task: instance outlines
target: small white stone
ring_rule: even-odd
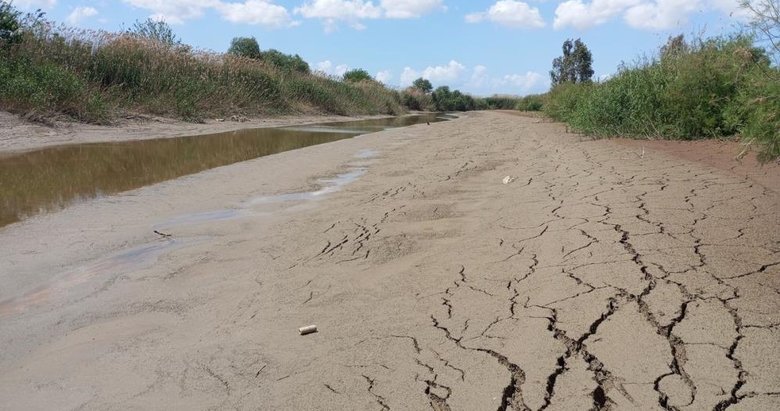
[[[315,325],[311,325],[299,328],[299,331],[300,335],[305,335],[317,332],[317,326]]]

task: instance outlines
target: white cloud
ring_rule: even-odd
[[[24,10],[37,9],[50,10],[57,4],[57,0],[16,0],[12,2],[14,6]]]
[[[244,23],[264,26],[270,28],[290,27],[299,24],[291,19],[288,10],[282,6],[274,4],[272,0],[247,0],[243,2],[224,2],[220,0],[122,0],[127,4],[150,11],[152,19],[165,21],[172,24],[181,24],[188,20],[199,18],[209,9],[215,10],[221,15],[223,19],[235,23]]]
[[[468,14],[465,18],[468,23],[477,23],[485,21],[489,21],[509,27],[522,28],[540,28],[545,26],[544,20],[541,16],[539,9],[531,6],[524,2],[513,0],[499,0],[486,11],[477,13]]]
[[[385,16],[388,18],[406,19],[413,18],[418,18],[428,13],[438,10],[446,10],[442,0],[381,0],[381,6],[384,10]]]
[[[659,0],[652,2],[631,7],[626,12],[624,16],[626,22],[632,27],[644,29],[668,29],[681,26],[687,23],[687,16],[698,9],[702,4],[697,0]]]
[[[298,22],[292,20],[288,11],[284,7],[277,5],[265,0],[248,0],[243,3],[221,3],[215,6],[225,20],[236,23],[244,23],[263,26],[270,28],[276,28],[296,26]]]
[[[524,74],[517,74],[505,75],[502,80],[502,83],[519,89],[520,94],[527,94],[529,91],[539,89],[541,85],[546,87],[546,83],[545,81],[546,77],[539,73],[529,71]]]
[[[162,20],[172,24],[181,24],[185,21],[195,18],[201,17],[206,9],[216,7],[222,3],[217,0],[122,0],[126,3],[132,6],[150,11],[151,13],[150,18],[157,20]]]
[[[739,0],[707,0],[707,5],[711,8],[722,12],[727,15],[732,16],[740,20],[748,20],[750,17],[750,12],[740,6]]]
[[[91,7],[76,7],[66,18],[66,22],[71,25],[78,25],[82,21],[90,17],[97,16],[98,12],[95,8]]]
[[[335,65],[329,60],[324,60],[326,61],[319,62],[315,64],[315,71],[330,76],[336,76],[341,77],[349,70],[349,66],[344,64]]]
[[[433,82],[445,82],[457,80],[465,70],[465,66],[454,60],[452,60],[445,66],[430,66],[423,70],[421,77],[429,80]]]
[[[441,85],[449,85],[460,80],[462,74],[466,71],[466,67],[455,60],[451,60],[448,64],[440,66],[429,66],[420,71],[413,69],[410,67],[405,67],[400,77],[400,86],[405,87],[410,86],[415,79],[422,78],[427,79],[433,83],[438,83]]]
[[[407,87],[411,85],[415,79],[419,78],[418,72],[414,70],[410,67],[405,67],[400,77],[400,82],[399,84],[403,87]]]
[[[326,32],[331,32],[338,28],[339,23],[345,23],[357,30],[362,30],[366,28],[362,21],[367,20],[385,18],[402,19],[417,18],[423,15],[436,10],[445,10],[442,0],[380,0],[380,4],[376,5],[373,1],[361,0],[307,0],[303,5],[294,9],[294,13],[300,15],[305,18],[322,20]]]
[[[559,4],[555,11],[554,29],[559,29],[570,26],[581,30],[590,28],[604,23],[616,16],[620,15],[630,7],[641,4],[641,0],[593,0],[589,5],[580,0],[570,0]]]
[[[503,94],[518,94],[522,95],[534,92],[541,92],[545,90],[549,87],[549,81],[546,76],[539,73],[529,71],[524,74],[509,74],[501,76],[492,76],[486,66],[482,65],[478,65],[473,68],[470,80],[464,85],[466,89],[475,93],[485,95],[500,93]]]
[[[479,89],[483,87],[488,82],[487,67],[483,65],[476,65],[473,69],[471,78],[467,86],[474,88]]]
[[[330,32],[336,29],[339,22],[345,22],[355,29],[360,30],[366,28],[360,21],[366,19],[376,19],[381,17],[382,11],[380,7],[376,6],[371,1],[355,0],[310,0],[294,10],[295,13],[307,18],[321,19],[325,26],[326,31]]]
[[[384,84],[388,84],[392,77],[392,73],[388,70],[384,70],[378,72],[375,77],[376,80]]]
[[[746,13],[738,6],[738,0],[593,0],[587,3],[583,0],[569,0],[559,4],[555,11],[554,28],[559,29],[568,27],[583,30],[602,24],[621,15],[629,27],[648,30],[666,30],[676,28],[686,24],[690,15],[698,11],[715,10],[742,20]]]

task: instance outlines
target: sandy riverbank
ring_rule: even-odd
[[[202,123],[192,123],[168,118],[145,116],[122,119],[116,125],[104,126],[62,121],[55,122],[53,126],[27,121],[7,112],[0,111],[0,153],[17,152],[58,145],[101,142],[112,142],[172,137],[190,136],[223,132],[249,128],[273,127],[376,118],[383,118],[388,116],[356,116],[352,117],[331,115],[302,115],[279,117],[242,119],[247,121],[232,121],[228,119],[210,119]]]
[[[579,409],[591,406],[619,409],[707,409],[734,404],[734,409],[777,409],[780,405],[780,328],[780,195],[750,177],[650,148],[640,157],[634,148],[608,141],[589,141],[563,131],[563,126],[500,113],[470,113],[455,121],[397,129],[257,159],[78,205],[0,229],[0,329],[0,404],[10,409],[126,409],[130,408],[397,409]],[[336,184],[327,177],[349,172],[360,177],[336,190],[317,191]],[[320,331],[302,338],[296,328],[314,323]],[[279,194],[309,191],[317,194],[275,198]],[[154,229],[173,235],[163,239]],[[507,174],[516,180],[501,184]]]

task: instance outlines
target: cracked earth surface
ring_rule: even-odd
[[[102,287],[103,291],[77,303],[92,308],[23,316],[8,321],[2,342],[17,346],[26,344],[14,335],[36,335],[27,324],[46,324],[52,332],[35,347],[3,357],[0,396],[12,407],[65,399],[63,407],[99,409],[154,408],[166,403],[176,408],[520,410],[780,410],[780,194],[753,181],[696,163],[650,151],[643,156],[609,141],[589,141],[563,131],[563,126],[497,113],[476,113],[451,122],[388,131],[375,160],[362,178],[309,209],[271,221],[259,235],[253,222],[233,223],[233,231],[208,244],[172,252],[161,263]],[[320,332],[301,338],[296,328],[317,323]],[[509,184],[501,184],[506,174],[517,178]]]

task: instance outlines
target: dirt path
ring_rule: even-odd
[[[534,410],[605,409],[754,410],[780,407],[780,194],[746,178],[649,149],[641,159],[632,148],[605,141],[583,141],[556,125],[498,113],[475,113],[454,121],[399,129],[260,159],[34,219],[0,232],[3,257],[14,264],[0,268],[0,279],[13,287],[1,295],[25,295],[0,305],[0,403],[11,409],[57,408],[116,409],[140,408],[339,409],[530,409]],[[231,219],[167,227],[174,239],[153,239],[154,223],[184,210],[204,211],[252,197],[288,191],[329,170],[364,171],[358,180],[316,200],[262,197],[240,203],[253,212]],[[166,244],[181,241],[143,263],[99,259],[114,249],[142,244]],[[54,286],[39,286],[41,272],[57,273],[59,268],[71,270]],[[299,337],[297,327],[317,324],[317,333]]]

